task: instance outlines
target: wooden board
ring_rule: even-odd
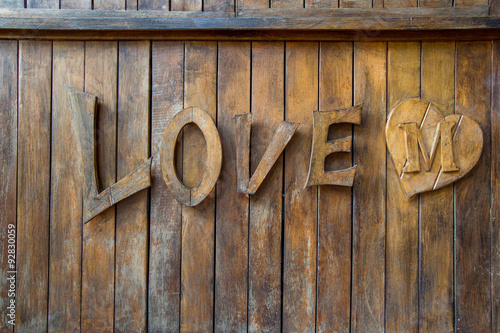
[[[500,128],[500,45],[499,41],[493,41],[493,68],[492,114],[491,122],[492,124],[492,182],[492,229],[491,240],[492,246],[491,250],[492,256],[491,260],[492,272],[492,331],[498,331],[500,328],[500,277],[494,273],[500,271],[500,228],[499,224],[500,220],[500,188],[498,180],[500,176],[500,165],[499,161],[500,147],[499,134]]]
[[[17,332],[33,332],[45,330],[47,326],[49,255],[49,217],[50,185],[50,154],[51,84],[52,42],[22,41],[19,44],[19,76],[18,153],[17,218],[17,237],[16,324],[15,328]]]
[[[387,160],[387,197],[386,258],[386,328],[388,332],[399,332],[403,331],[418,332],[418,299],[419,291],[418,278],[419,256],[419,198],[416,196],[407,201],[402,189],[399,178],[389,154]],[[392,43],[388,43],[388,71],[387,75],[388,85],[388,110],[392,110],[397,105],[407,99],[420,97],[420,76],[421,54],[420,43],[416,42],[406,43]]]
[[[186,332],[200,332],[213,330],[214,299],[215,231],[215,188],[201,204],[194,207],[182,207],[182,214],[181,303],[180,313],[181,331]],[[206,111],[215,122],[217,103],[217,42],[186,42],[185,47],[184,86],[184,107],[197,106]],[[195,187],[201,179],[204,170],[206,154],[205,142],[201,132],[194,124],[185,127],[183,142],[183,182],[188,187]]]
[[[149,288],[148,309],[148,326],[150,330],[156,330],[179,331],[179,316],[181,277],[181,250],[182,206],[168,189],[163,179],[160,163],[160,146],[164,131],[172,117],[183,109],[184,69],[184,42],[153,42],[152,47],[152,87],[153,91],[152,100],[152,154],[153,158],[151,175],[152,179],[150,218]]]
[[[317,321],[316,325],[318,332],[349,332],[350,322],[351,252],[352,218],[351,214],[352,202],[352,189],[348,187],[336,186],[320,186],[318,192],[318,234]],[[345,108],[352,105],[353,87],[353,43],[335,43],[321,42],[320,47],[319,110],[331,110]],[[325,170],[334,170],[352,167],[352,153],[340,153],[333,155],[326,159]],[[352,125],[344,124],[336,124],[330,128],[329,139],[347,137],[352,135],[353,129]]]
[[[113,332],[115,265],[115,207],[113,206],[83,226],[82,299],[82,331],[88,331],[97,330],[101,332]],[[117,42],[86,42],[85,47],[85,92],[98,97],[97,128],[97,167],[98,177],[102,188],[107,188],[116,182],[116,147],[117,103],[117,84],[118,46]]]
[[[15,261],[16,257],[15,246],[16,237],[15,232],[17,221],[16,211],[17,207],[17,154],[18,148],[17,142],[18,120],[17,85],[18,67],[17,63],[18,53],[18,41],[0,41],[0,48],[0,101],[0,107],[3,115],[0,119],[0,152],[0,162],[2,166],[0,170],[0,209],[1,213],[0,218],[0,257],[0,328],[3,332],[13,332],[13,326],[8,324],[10,318],[6,315],[11,312],[6,308],[10,306],[11,290],[12,273],[7,273],[15,270]],[[15,279],[13,283],[15,288]]]
[[[454,324],[453,297],[453,261],[454,249],[453,238],[454,218],[453,211],[454,200],[453,185],[438,190],[422,194],[420,201],[420,316],[420,332],[433,332],[437,330],[443,332],[453,331]],[[421,97],[441,106],[443,117],[454,113],[455,81],[455,42],[433,43],[424,42],[421,46],[422,54]]]
[[[318,109],[318,47],[319,43],[295,42],[286,43],[285,120],[292,122],[301,123],[284,152],[284,186],[285,190],[284,207],[285,212],[284,221],[284,240],[283,313],[283,330],[290,332],[313,332],[315,328],[317,245],[317,208],[318,202],[316,186],[304,188],[308,172],[312,138],[312,111]]]
[[[354,200],[353,211],[353,222],[352,258],[351,332],[380,331],[384,331],[384,291],[385,257],[386,199],[386,155],[379,153],[385,151],[385,135],[383,134],[386,118],[385,112],[380,111],[386,109],[386,57],[387,43],[354,43],[354,104],[364,102],[362,125],[354,128],[354,164],[358,166],[353,187]]]
[[[248,307],[248,330],[252,332],[279,332],[281,328],[282,244],[282,215],[283,155],[277,161],[256,194],[251,196],[250,201],[249,232],[249,284]],[[252,83],[251,110],[253,123],[251,135],[251,153],[250,170],[252,175],[262,158],[266,147],[274,132],[275,127],[284,119],[284,72],[285,46],[283,42],[252,42]]]
[[[490,242],[491,164],[490,130],[491,100],[491,61],[483,61],[491,58],[492,42],[461,42],[457,44],[456,91],[456,113],[462,114],[469,117],[479,123],[483,132],[484,145],[480,160],[473,170],[455,185],[456,227],[456,292],[456,332],[479,331],[487,331],[491,329],[491,278],[490,274],[491,254]]]
[[[82,162],[80,156],[71,153],[78,149],[76,138],[71,125],[71,115],[68,111],[68,106],[65,85],[69,85],[81,90],[84,88],[84,66],[85,52],[83,42],[54,42],[53,47],[52,118],[51,173],[50,237],[49,306],[49,330],[58,331],[74,331],[80,327],[81,268],[83,215],[82,208],[83,180],[80,176],[79,167]]]
[[[148,243],[148,190],[144,190],[116,204],[116,213],[115,316],[115,332],[146,331]],[[149,75],[150,57],[150,42],[120,42],[118,48],[118,83],[117,156],[117,180],[121,179],[147,160],[150,154],[149,149],[149,117],[150,79]]]
[[[218,96],[217,121],[224,157],[220,177],[217,186],[216,222],[217,232],[215,236],[216,248],[215,256],[216,260],[215,273],[215,320],[214,327],[216,331],[244,332],[247,328],[248,257],[249,201],[247,196],[237,192],[236,179],[236,131],[234,116],[250,112],[250,92],[251,44],[247,42],[220,42],[218,52]]]

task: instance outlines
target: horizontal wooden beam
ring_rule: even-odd
[[[480,7],[456,8],[336,9],[264,10],[241,10],[236,13],[136,11],[23,9],[0,9],[0,38],[99,39],[160,39],[164,40],[195,39],[300,39],[337,40],[381,39],[386,38],[446,39],[450,37],[456,39],[476,39],[497,38],[500,27],[500,16],[489,16],[489,8],[485,6]]]

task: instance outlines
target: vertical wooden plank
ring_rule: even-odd
[[[215,188],[203,202],[195,207],[182,207],[182,248],[181,271],[181,332],[205,332],[213,330],[214,271],[215,212]],[[205,110],[216,122],[217,79],[217,42],[185,42],[185,60],[184,107],[197,106]],[[183,181],[186,186],[193,187],[200,181],[204,171],[206,151],[205,143],[202,132],[193,123],[184,128],[183,156]]]
[[[7,322],[14,319],[6,316],[12,312],[6,307],[11,307],[10,300],[15,300],[11,286],[13,281],[15,288],[15,274],[9,273],[15,271],[15,245],[16,237],[15,233],[16,225],[17,194],[16,190],[17,184],[17,137],[18,115],[17,93],[18,89],[17,83],[18,71],[17,63],[18,55],[18,41],[0,41],[0,110],[2,110],[2,117],[0,117],[0,153],[0,165],[0,207],[0,252],[0,331],[5,332],[12,332],[14,327]]]
[[[255,195],[250,198],[249,263],[249,300],[248,304],[249,332],[279,332],[281,327],[281,267],[282,197],[283,157],[279,157],[275,164]],[[276,127],[284,118],[284,42],[252,42],[252,119],[253,123],[251,137],[251,174],[255,171],[273,134]]]
[[[63,9],[92,9],[92,4],[91,0],[60,0],[60,8]]]
[[[492,189],[492,243],[492,297],[493,297],[492,304],[492,331],[496,332],[500,330],[500,277],[498,273],[500,269],[500,182],[498,181],[500,177],[500,45],[499,41],[493,41],[493,76],[492,121]]]
[[[203,7],[203,5],[202,0],[171,0],[171,10],[174,11],[202,11]]]
[[[286,43],[286,64],[285,113],[287,121],[301,123],[285,150],[285,197],[284,201],[285,209],[284,225],[285,229],[284,249],[283,330],[287,332],[313,332],[315,328],[317,232],[317,186],[303,188],[307,177],[311,151],[312,129],[312,111],[318,109],[318,43],[296,42]]]
[[[453,0],[419,0],[419,7],[448,7],[453,6]]]
[[[50,215],[50,250],[49,319],[48,326],[50,331],[74,331],[80,329],[81,261],[82,237],[82,195],[81,186],[82,180],[79,176],[80,157],[76,154],[77,144],[72,131],[71,116],[68,110],[65,84],[84,90],[84,42],[53,42],[53,80],[52,103],[52,137]]]
[[[46,331],[47,325],[48,281],[49,259],[49,216],[50,182],[51,82],[52,48],[52,43],[43,41],[19,41],[19,78],[18,177],[17,198],[18,202],[17,215],[18,219],[17,230],[17,257],[16,332],[37,332]]]
[[[235,0],[204,0],[203,5],[203,11],[220,12],[234,12],[235,10]]]
[[[344,8],[369,8],[373,7],[373,2],[378,0],[339,0],[339,7]],[[382,4],[379,6],[382,7]]]
[[[148,261],[148,191],[144,190],[118,203],[116,209],[116,257],[115,280],[115,332],[146,332],[147,265]],[[149,157],[149,87],[150,49],[150,42],[146,41],[136,42],[119,42],[118,95],[117,168],[117,180],[121,179],[140,165]]]
[[[418,5],[418,0],[383,0],[384,7],[389,8],[400,8],[413,7],[417,7]]]
[[[0,8],[24,8],[25,6],[24,0],[1,0],[0,3]]]
[[[469,6],[488,6],[489,4],[489,0],[455,0],[454,4],[458,7]]]
[[[170,5],[169,0],[138,0],[138,9],[141,10],[157,10],[168,11]]]
[[[234,115],[250,112],[250,64],[251,44],[247,42],[219,42],[218,69],[218,102],[217,123],[224,156],[221,173],[217,187],[216,219],[217,231],[216,235],[215,322],[215,331],[247,332],[248,255],[248,220],[249,200],[246,195],[237,193],[236,182],[236,157],[235,128]]]
[[[271,8],[303,8],[304,6],[304,0],[270,0]]]
[[[456,113],[464,115],[469,117],[478,123],[483,131],[483,149],[481,157],[478,163],[470,173],[455,184],[456,230],[456,329],[460,332],[486,332],[491,330],[491,326],[490,243],[491,163],[491,125],[490,121],[491,103],[491,42],[459,42],[457,46],[456,91]]]
[[[181,274],[181,246],[182,206],[168,189],[163,179],[159,158],[163,134],[170,120],[183,109],[184,69],[184,42],[153,42],[152,49],[152,61],[153,65],[152,74],[152,154],[153,158],[151,174],[152,178],[151,197],[150,232],[149,283],[149,293],[148,320],[149,330],[154,331],[165,330],[169,332],[179,331],[179,321]]]
[[[31,8],[50,9],[59,9],[59,0],[26,0],[26,8]]]
[[[114,10],[125,9],[125,0],[93,0],[93,9],[96,10],[107,10],[105,9],[111,10],[116,9]]]
[[[386,115],[384,111],[386,107],[386,43],[378,43],[355,43],[354,56],[354,103],[364,103],[362,118],[362,126],[354,126],[354,163],[357,167],[353,189],[354,195],[353,218],[352,309],[351,332],[384,332],[384,281],[385,263],[386,181],[385,130]]]
[[[259,9],[270,8],[270,0],[237,0],[237,9]]]
[[[403,193],[399,178],[389,154],[387,154],[387,193],[386,278],[386,332],[399,332],[403,331],[418,332],[418,300],[419,232],[419,197],[415,196],[408,201]],[[420,98],[420,42],[389,42],[388,47],[388,113],[398,104],[410,98]]]
[[[453,205],[454,198],[452,185],[444,188],[421,195],[420,211],[421,235],[421,251],[420,328],[420,332],[452,332],[454,327],[453,322],[453,223],[454,216]],[[422,98],[440,106],[444,116],[454,114],[455,52],[455,42],[422,42]]]
[[[319,190],[318,215],[318,253],[317,328],[318,332],[349,332],[350,321],[351,247],[351,188],[336,186],[320,186]],[[320,93],[319,110],[327,110],[345,108],[352,105],[352,95],[353,43],[339,43],[321,42],[320,47],[320,79],[319,87]],[[351,167],[352,157],[351,153],[338,154],[326,159],[325,170],[337,170]],[[329,139],[346,137],[352,135],[352,125],[340,124],[332,127],[329,134]]]
[[[113,206],[83,226],[82,294],[82,331],[87,332],[97,331],[102,332],[113,332],[115,239],[115,207]],[[85,91],[98,97],[97,128],[97,164],[99,180],[102,188],[107,188],[116,182],[116,163],[117,79],[118,51],[116,42],[87,42],[85,49]]]
[[[339,4],[339,0],[305,0],[305,8],[338,8]]]

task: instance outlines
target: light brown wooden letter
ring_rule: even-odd
[[[338,152],[350,152],[352,144],[352,138],[351,136],[336,140],[328,141],[328,131],[330,125],[338,123],[347,123],[360,124],[363,104],[340,110],[328,111],[313,111],[313,139],[311,156],[309,172],[307,182],[305,187],[319,185],[336,185],[353,187],[353,183],[356,166],[347,169],[331,171],[325,171],[324,165],[326,157],[330,154]]]
[[[252,115],[248,113],[235,116],[236,127],[237,161],[237,183],[238,193],[255,194],[258,189],[276,161],[290,140],[300,124],[283,121],[279,125],[274,134],[253,176],[249,181],[250,140]]]
[[[151,165],[151,157],[135,170],[116,183],[99,193],[99,181],[96,167],[95,136],[95,118],[97,101],[97,97],[66,85],[67,97],[69,102],[72,121],[72,125],[77,136],[83,166],[84,188],[83,215],[84,223],[88,222],[94,217],[120,201],[146,188],[151,186],[151,179],[150,175]]]
[[[220,173],[222,162],[222,149],[219,135],[216,127],[211,117],[204,111],[197,107],[189,107],[176,114],[167,126],[162,139],[160,160],[164,180],[170,190],[174,195],[178,201],[187,206],[194,206],[202,202],[210,193],[215,185]],[[207,164],[205,172],[202,179],[198,185],[191,189],[185,186],[178,177],[175,170],[175,162],[174,158],[176,141],[179,134],[183,127],[190,123],[194,123],[199,127],[205,138],[207,146]]]

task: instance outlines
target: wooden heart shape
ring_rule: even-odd
[[[386,138],[387,146],[407,200],[416,194],[441,188],[458,180],[466,175],[478,162],[482,151],[483,143],[483,133],[477,122],[463,115],[455,114],[444,117],[438,107],[433,103],[419,99],[409,99],[399,104],[390,112],[386,126]],[[416,126],[416,131],[411,132],[407,129]],[[445,133],[445,138],[438,133]],[[445,163],[451,160],[455,163]],[[434,159],[432,151],[434,147]],[[446,127],[449,132],[447,136]],[[448,167],[453,164],[453,168]]]

